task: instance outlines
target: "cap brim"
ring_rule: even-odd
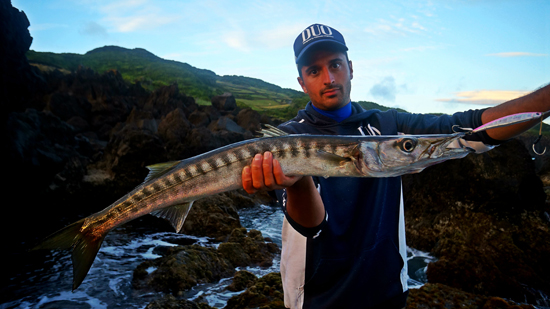
[[[297,57],[295,57],[295,62],[298,63],[306,53],[309,49],[310,51],[312,47],[316,46],[320,43],[330,43],[343,47],[344,51],[348,50],[347,46],[338,41],[331,39],[319,39],[321,40],[316,40],[315,42],[310,44],[303,49]]]

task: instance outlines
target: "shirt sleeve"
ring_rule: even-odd
[[[452,115],[442,115],[438,116],[429,114],[417,114],[396,112],[396,124],[399,132],[410,134],[447,134],[454,133],[453,127],[468,128],[473,129],[483,125],[481,116],[486,109],[470,110],[463,112],[458,112]],[[503,142],[491,138],[484,130],[470,135],[466,135],[463,139],[474,142],[481,142],[486,145],[498,145]]]
[[[280,205],[287,220],[292,227],[300,234],[305,237],[311,237],[315,238],[322,230],[327,223],[328,219],[328,215],[325,209],[325,216],[322,222],[318,226],[314,227],[305,227],[295,222],[292,218],[287,212],[286,207],[287,196],[286,195],[286,190],[277,190],[277,195]]]

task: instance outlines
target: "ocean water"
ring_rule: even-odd
[[[10,278],[9,286],[2,290],[10,295],[4,295],[2,299],[9,299],[0,305],[0,309],[15,308],[21,309],[36,308],[143,308],[152,301],[161,297],[158,293],[148,293],[133,290],[131,284],[134,269],[144,261],[161,257],[156,252],[156,248],[194,243],[204,246],[216,246],[210,239],[178,234],[171,232],[152,230],[145,227],[134,227],[130,225],[115,229],[106,238],[85,280],[77,290],[71,292],[72,272],[72,265],[70,254],[60,251],[45,252],[41,255],[33,257],[31,265],[26,267],[24,271]],[[261,206],[239,211],[242,225],[248,229],[256,229],[261,231],[264,237],[269,237],[277,245],[281,246],[280,230],[283,222],[283,215],[279,207]],[[204,299],[212,306],[223,308],[230,297],[239,293],[227,291],[225,287],[231,283],[231,278],[225,278],[216,283],[198,285],[185,293],[184,297],[191,300]],[[428,262],[436,260],[425,252],[408,249],[409,288],[418,288],[426,282],[425,272]],[[244,268],[260,277],[268,273],[279,271],[279,256],[275,256],[272,267],[265,268],[255,267]]]

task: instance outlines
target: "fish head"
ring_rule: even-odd
[[[361,143],[359,154],[360,158],[356,161],[357,167],[365,176],[387,177],[396,176],[407,174],[417,173],[425,169],[426,167],[452,159],[462,158],[475,150],[460,143],[460,138],[464,136],[463,132],[453,134],[423,135],[408,135],[386,136],[376,141],[365,141]]]

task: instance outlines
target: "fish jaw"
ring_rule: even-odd
[[[426,135],[419,136],[405,135],[390,137],[386,137],[384,141],[367,141],[361,142],[358,158],[356,162],[358,171],[359,169],[364,177],[390,177],[421,172],[427,167],[452,159],[462,158],[475,151],[474,150],[459,143],[454,142],[465,135],[461,133],[456,134]]]

